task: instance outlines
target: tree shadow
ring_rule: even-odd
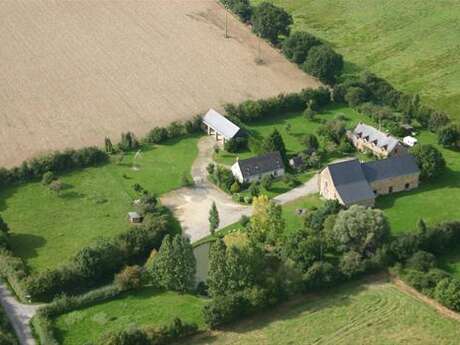
[[[325,289],[317,293],[299,296],[283,304],[245,319],[237,324],[222,328],[222,331],[242,334],[262,329],[275,322],[282,322],[298,318],[302,314],[308,313],[312,314],[323,310],[338,307],[345,307],[351,305],[358,295],[367,289],[366,284],[376,280],[376,276],[370,276],[342,284],[340,286],[329,289]],[[219,336],[210,333],[206,333],[195,336],[189,343],[194,345],[219,344],[220,340]],[[383,282],[389,281],[387,277],[382,278],[377,278]]]
[[[44,246],[47,242],[43,237],[31,234],[22,234],[14,232],[10,234],[10,243],[14,253],[19,256],[26,260],[29,259],[34,258],[38,256],[37,249]]]
[[[59,197],[65,200],[72,200],[84,198],[86,196],[84,193],[80,193],[75,191],[68,191],[70,192],[61,193],[60,192]]]

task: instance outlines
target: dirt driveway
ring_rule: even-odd
[[[244,215],[249,216],[252,212],[252,206],[247,206],[239,204],[233,201],[231,197],[218,189],[207,180],[207,174],[206,167],[212,160],[213,146],[215,145],[215,141],[213,137],[205,137],[199,141],[198,145],[199,151],[198,156],[192,167],[192,174],[195,184],[193,187],[187,187],[179,189],[165,195],[161,199],[162,203],[171,209],[179,220],[182,226],[185,235],[189,237],[192,242],[198,241],[210,234],[208,218],[210,208],[213,201],[216,202],[220,218],[220,229],[236,222]],[[317,178],[316,174],[312,179],[300,186],[284,194],[277,196],[274,200],[282,204],[289,202],[309,194],[318,193]]]

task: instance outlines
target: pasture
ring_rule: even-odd
[[[142,155],[134,160],[138,170],[133,169],[134,153],[126,154],[122,160],[120,156],[113,156],[111,162],[102,166],[90,168],[66,174],[59,178],[64,184],[64,190],[57,194],[39,182],[30,183],[0,191],[0,212],[10,226],[12,232],[11,243],[15,254],[21,256],[33,270],[52,269],[70,257],[83,247],[91,243],[100,237],[110,237],[128,229],[127,212],[133,210],[132,201],[137,198],[132,186],[137,182],[148,191],[159,195],[181,186],[183,174],[190,175],[191,165],[198,153],[197,146],[198,136],[193,136],[177,141],[172,141],[162,145],[144,147]]]
[[[130,130],[141,136],[154,126],[163,126],[175,120],[188,119],[213,107],[220,109],[225,102],[240,102],[249,98],[263,98],[319,85],[317,81],[305,74],[262,40],[251,33],[250,29],[231,16],[227,19],[230,38],[224,38],[225,10],[215,1],[199,0],[195,1],[157,0],[140,2],[74,1],[38,1],[0,1],[1,22],[0,27],[0,80],[0,166],[12,167],[42,151],[102,144],[105,135],[117,139],[121,133]],[[255,60],[259,55],[259,49],[263,64],[256,64]]]
[[[80,345],[95,341],[106,333],[124,330],[134,325],[138,327],[149,326],[161,326],[169,324],[177,317],[187,322],[196,322],[200,328],[205,327],[201,312],[206,300],[192,295],[180,294],[173,292],[159,292],[152,288],[144,288],[139,290],[122,295],[116,299],[100,303],[90,307],[70,312],[59,316],[54,322],[57,329],[57,335],[61,345]]]
[[[189,345],[247,345],[251,344],[268,345],[298,345],[309,344],[324,345],[328,344],[385,345],[449,345],[456,344],[460,335],[460,328],[457,321],[442,317],[431,307],[399,290],[392,284],[385,282],[363,284],[363,280],[346,284],[338,288],[316,295],[312,294],[290,302],[274,311],[256,315],[249,319],[227,328],[223,331],[199,336],[183,343]]]
[[[437,1],[433,0],[413,0],[409,1],[389,0],[384,1],[374,0],[361,1],[357,0],[271,0],[269,1],[283,7],[294,16],[294,30],[308,31],[331,43],[346,58],[348,72],[367,69],[387,79],[401,90],[420,93],[423,100],[441,110],[447,111],[453,117],[460,119],[460,64],[458,58],[460,47],[458,43],[458,22],[460,15],[460,8],[456,0]],[[252,0],[254,4],[263,0]]]

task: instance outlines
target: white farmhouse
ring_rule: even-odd
[[[241,183],[249,183],[261,180],[265,176],[270,175],[273,177],[279,177],[285,175],[285,167],[281,156],[279,152],[272,152],[267,154],[262,155],[243,160],[237,160],[231,168],[234,177]]]

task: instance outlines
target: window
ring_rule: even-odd
[[[374,190],[373,192],[376,196],[378,192],[377,191],[377,190]]]
[[[392,193],[393,191],[393,187],[391,187],[393,186],[389,187],[389,193]]]
[[[410,187],[410,183],[406,183],[405,185],[405,189],[409,189]]]

